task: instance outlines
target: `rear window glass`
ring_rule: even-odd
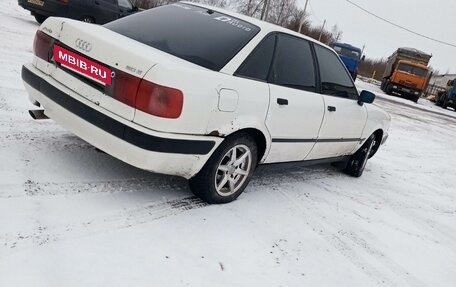
[[[260,30],[257,26],[230,16],[196,6],[180,3],[160,7],[141,12],[109,23],[103,26],[109,29],[145,44],[188,61],[212,70],[218,71],[226,65]]]

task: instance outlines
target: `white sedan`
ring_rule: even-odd
[[[109,154],[134,166],[154,172],[181,176],[187,178],[194,193],[209,203],[225,203],[236,199],[245,188],[258,164],[343,162],[345,172],[353,176],[360,176],[367,161],[387,138],[391,118],[386,112],[371,104],[375,96],[366,90],[359,94],[349,74],[337,55],[331,48],[295,32],[245,16],[215,8],[183,2],[149,10],[100,26],[62,18],[49,18],[40,27],[35,36],[33,62],[22,67],[22,77],[32,102],[43,109],[29,111],[35,119],[50,118],[88,142]]]

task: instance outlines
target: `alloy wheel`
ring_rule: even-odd
[[[240,144],[231,148],[222,158],[217,168],[215,176],[215,188],[217,193],[221,196],[229,196],[235,193],[244,183],[248,177],[252,166],[252,154],[248,146]]]

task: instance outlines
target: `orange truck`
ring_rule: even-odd
[[[411,100],[417,102],[419,98],[425,90],[429,77],[428,78],[429,72],[428,65],[432,55],[423,52],[413,48],[399,48],[388,58],[381,85],[381,89],[387,94],[392,95],[397,95]]]

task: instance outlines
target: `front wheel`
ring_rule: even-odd
[[[371,135],[356,153],[352,155],[350,159],[347,164],[346,168],[344,170],[346,173],[354,177],[360,177],[362,174],[366,165],[367,161],[371,155],[373,146],[375,145],[376,139],[375,135]]]
[[[386,94],[388,95],[392,95],[392,91],[393,89],[391,84],[386,84],[385,91]]]
[[[247,134],[240,134],[236,136],[228,137],[217,149],[197,175],[189,180],[190,188],[194,194],[209,203],[219,204],[233,201],[243,192],[249,181],[257,164],[257,147],[254,140]]]

